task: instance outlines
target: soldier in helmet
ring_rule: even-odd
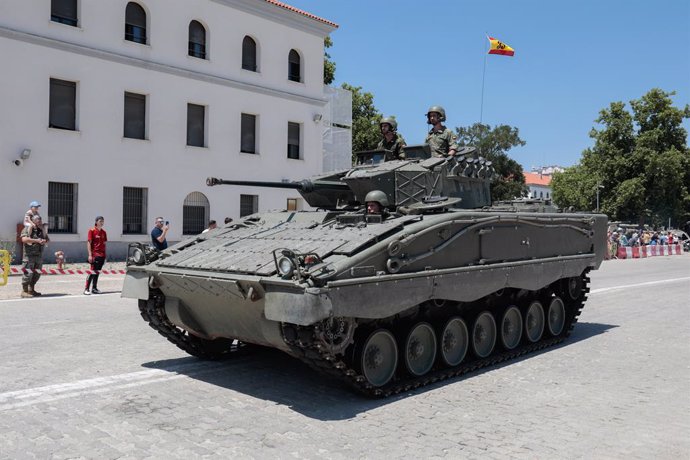
[[[457,142],[457,137],[452,131],[441,123],[446,120],[446,116],[444,108],[440,106],[431,106],[427,113],[427,121],[432,127],[424,141],[430,146],[431,153],[433,157],[450,157],[454,156],[458,148]]]
[[[389,205],[388,197],[383,191],[379,190],[373,190],[368,192],[365,198],[366,207],[366,214],[379,215],[385,218],[384,211]]]
[[[382,135],[382,139],[378,144],[377,149],[386,151],[385,156],[385,161],[397,160],[398,159],[403,160],[405,157],[404,148],[406,144],[405,141],[401,135],[397,133],[397,123],[394,117],[384,117],[379,121],[380,130]]]

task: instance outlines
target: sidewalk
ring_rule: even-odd
[[[123,260],[122,262],[106,262],[101,271],[108,272],[113,271],[117,272],[126,270],[126,264]],[[90,270],[90,264],[86,263],[70,263],[64,264],[62,270],[67,271],[81,271]],[[10,271],[9,276],[21,276],[22,264],[12,264],[10,267]],[[48,272],[59,270],[57,264],[43,264],[42,269]],[[42,276],[64,276],[69,275],[69,273],[61,274],[63,273],[57,274],[46,273]],[[102,276],[107,276],[105,272]]]

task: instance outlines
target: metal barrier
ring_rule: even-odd
[[[10,270],[10,264],[11,260],[9,251],[5,250],[0,250],[0,267],[2,275],[0,278],[0,286],[3,286],[7,284]]]

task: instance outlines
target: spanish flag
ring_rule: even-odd
[[[490,42],[490,49],[487,54],[495,54],[509,56],[514,56],[514,51],[511,47],[495,38],[486,36]]]

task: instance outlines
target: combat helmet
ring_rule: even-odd
[[[397,122],[395,118],[396,117],[388,116],[390,117],[385,117],[380,120],[379,125],[380,126],[385,123],[389,124],[391,127],[391,131],[393,132],[397,131]]]
[[[383,191],[379,190],[373,190],[368,192],[365,198],[365,203],[372,202],[378,202],[382,207],[386,207],[390,206],[387,195]]]
[[[446,113],[444,108],[440,106],[431,106],[428,110],[426,114],[428,119],[429,114],[432,112],[436,112],[440,114],[440,121],[442,122],[446,120]]]

